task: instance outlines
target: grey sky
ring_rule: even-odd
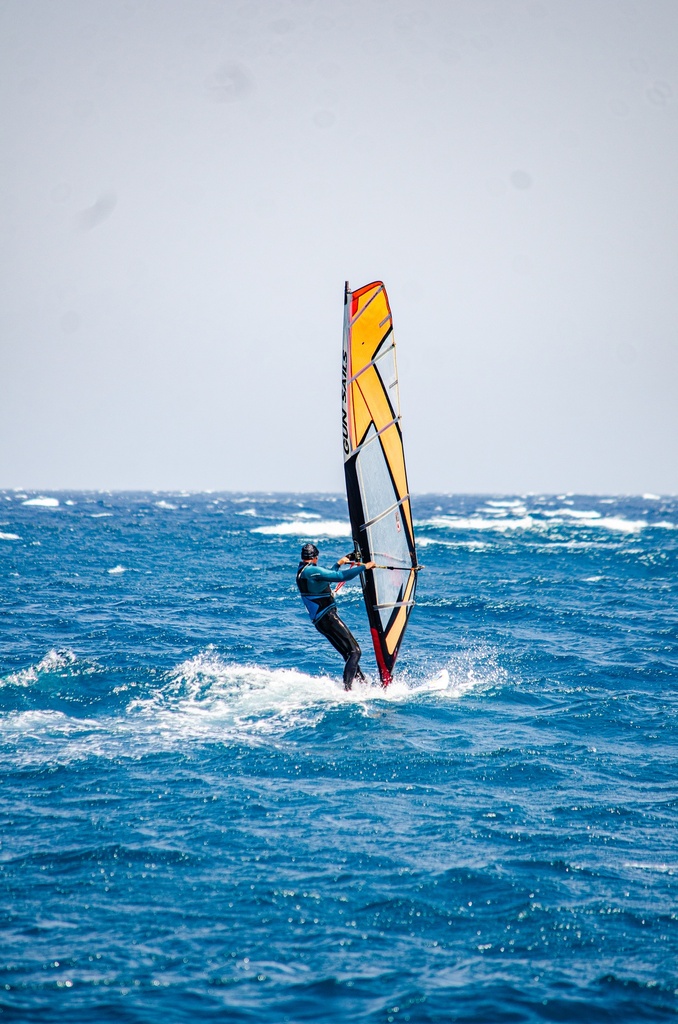
[[[0,305],[0,486],[341,490],[339,372],[344,278],[356,286],[381,277],[389,290],[395,321],[410,484],[413,491],[678,491],[678,4],[671,0],[272,0],[5,0],[0,3],[0,107],[5,139],[0,171],[2,282]]]

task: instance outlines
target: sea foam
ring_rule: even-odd
[[[25,506],[33,506],[54,508],[59,506],[59,500],[52,497],[37,497],[25,500],[21,503]]]
[[[333,520],[314,520],[305,518],[252,528],[252,533],[273,536],[341,537],[350,537],[351,531],[349,523],[345,521]]]
[[[10,713],[0,719],[0,739],[9,758],[19,757],[23,764],[64,763],[97,757],[143,756],[152,751],[173,750],[188,743],[243,743],[254,745],[282,742],[294,729],[316,728],[327,715],[351,705],[359,715],[372,715],[371,709],[416,700],[458,700],[471,692],[505,682],[507,673],[498,668],[490,654],[469,652],[448,662],[447,666],[415,678],[402,675],[384,689],[373,676],[345,692],[340,676],[316,675],[293,669],[277,669],[255,664],[233,664],[210,648],[170,669],[157,686],[142,691],[116,713],[93,718],[73,717],[61,710],[40,708]],[[40,662],[1,681],[6,685],[30,687],[44,675],[78,671],[74,653],[50,651]]]
[[[518,518],[493,518],[489,519],[477,516],[469,517],[457,517],[445,515],[415,522],[415,526],[423,528],[460,530],[458,531],[485,530],[504,532],[511,530],[530,530],[534,525],[534,520],[531,515]]]

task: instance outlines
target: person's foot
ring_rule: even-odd
[[[345,691],[350,691],[352,688],[352,683],[346,683],[348,684],[344,684],[344,687]]]

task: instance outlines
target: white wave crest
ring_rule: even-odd
[[[588,526],[603,528],[618,532],[631,533],[637,533],[649,525],[645,520],[628,520],[622,517],[605,517],[585,524]]]
[[[322,520],[318,521],[306,519],[297,519],[290,521],[253,528],[252,533],[274,536],[304,536],[313,538],[326,537],[350,537],[351,533],[349,522],[334,520]]]
[[[128,570],[120,564],[114,567],[107,570],[107,574],[118,575],[124,573]]]
[[[397,678],[381,693],[381,697],[393,703],[398,703],[427,694],[438,694],[442,699],[457,700],[472,691],[486,688],[498,682],[502,674],[495,671],[477,673],[472,666],[459,665],[455,668],[442,670],[433,677],[421,683],[411,683],[407,680]]]
[[[616,550],[620,545],[608,544],[601,541],[592,541],[572,540],[564,542],[556,541],[550,541],[547,539],[544,543],[539,545],[536,550],[542,553],[547,553],[556,550],[569,550],[573,551],[588,550]]]
[[[543,510],[543,515],[550,518],[553,524],[561,524],[566,521],[560,517],[566,516],[580,521],[582,526],[586,527],[607,529],[612,531],[628,533],[637,533],[649,525],[645,520],[628,520],[621,516],[603,516],[595,510],[582,510],[563,508],[553,510]]]
[[[395,705],[424,698],[456,701],[471,691],[501,682],[505,676],[490,660],[470,654],[429,676],[415,680],[401,675],[384,690],[373,678],[344,692],[340,677],[315,676],[293,669],[270,669],[256,665],[242,665],[225,662],[212,648],[176,666],[158,689],[134,700],[120,714],[93,719],[81,719],[51,710],[13,712],[0,718],[0,754],[14,763],[63,763],[95,757],[114,758],[143,756],[149,753],[203,743],[283,744],[292,729],[317,727],[327,715],[349,708],[371,718],[385,702]],[[62,668],[76,660],[71,653],[50,652],[40,664],[15,677],[29,686],[46,667]]]
[[[326,676],[315,676],[292,669],[268,669],[260,666],[225,663],[218,654],[209,650],[177,666],[171,676],[170,690],[180,696],[179,707],[213,711],[217,708],[237,713],[238,721],[252,720],[260,731],[269,731],[265,723],[272,718],[298,721],[297,714],[307,711],[319,712],[331,705],[357,703],[362,705],[376,701],[402,701],[418,694],[436,692],[455,697],[498,677],[496,667],[479,663],[480,667],[470,658],[463,659],[455,666],[441,670],[432,677],[418,682],[402,676],[384,688],[369,678],[366,683],[355,683],[352,691],[344,692],[341,680]]]
[[[73,665],[76,661],[76,655],[70,650],[63,651],[51,650],[35,665],[8,676],[2,680],[1,684],[27,687],[38,681],[39,675],[56,672]]]
[[[35,497],[37,498],[28,499],[22,502],[22,505],[27,506],[54,507],[58,507],[59,503],[58,499],[51,497]]]
[[[417,539],[417,547],[440,546],[458,549],[463,549],[473,551],[486,550],[492,546],[485,542],[475,540],[465,541],[453,541],[435,537],[422,537]]]
[[[176,510],[177,506],[164,500],[161,500],[154,503],[157,508],[168,510]]]
[[[454,531],[492,531],[504,533],[515,530],[537,530],[544,531],[553,526],[563,526],[568,525],[572,527],[606,529],[614,532],[634,534],[651,525],[645,520],[630,520],[620,516],[604,516],[593,510],[581,510],[561,508],[556,510],[544,510],[542,514],[546,519],[535,518],[536,513],[519,518],[486,518],[481,516],[459,517],[444,515],[415,522],[415,527]],[[672,524],[653,524],[667,528],[672,528]]]
[[[551,517],[566,516],[577,519],[597,519],[601,517],[601,513],[595,510],[580,510],[569,508],[560,508],[553,510],[543,510],[542,514],[546,517]]]
[[[529,530],[535,525],[534,520],[530,515],[512,519],[506,518],[488,519],[476,516],[468,517],[456,517],[444,515],[414,523],[416,526],[424,528],[459,530],[489,530],[503,532],[510,530]]]
[[[649,863],[634,861],[624,863],[624,867],[638,870],[642,870],[671,875],[678,873],[678,865],[671,865],[664,863]]]
[[[20,536],[16,534],[12,533],[8,533],[0,532],[0,540],[11,541],[20,540]]]

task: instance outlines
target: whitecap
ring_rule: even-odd
[[[642,496],[644,500],[651,501],[657,501],[661,500],[661,496],[656,494],[650,493],[644,493]]]
[[[90,518],[97,518],[112,517],[114,513],[110,512],[100,512],[102,513],[98,513],[90,514]]]
[[[541,514],[547,517],[553,517],[565,515],[577,519],[597,519],[601,517],[601,513],[595,510],[581,510],[566,508],[561,508],[554,510],[543,510]]]
[[[0,532],[0,540],[11,541],[20,540],[20,536],[14,533],[10,533]]]
[[[154,503],[156,507],[161,509],[172,510],[176,510],[177,506],[168,502],[161,500]]]
[[[540,553],[549,553],[555,550],[586,550],[595,549],[614,550],[620,546],[602,542],[574,540],[568,541],[549,541],[536,548]]]
[[[10,713],[0,722],[4,744],[24,738],[34,741],[39,738],[44,741],[80,733],[84,730],[98,729],[103,731],[106,727],[102,722],[70,717],[66,713],[49,709],[41,709]],[[44,752],[35,751],[33,756],[24,757],[24,763],[33,763],[44,760]],[[64,760],[72,760],[68,755]]]
[[[447,516],[439,516],[427,520],[416,522],[415,526],[439,529],[462,530],[492,530],[502,532],[519,529],[527,530],[533,528],[534,520],[530,515],[516,519],[487,519],[475,516],[466,518]]]
[[[527,510],[525,506],[518,506],[510,509],[502,508],[495,508],[479,507],[474,510],[474,514],[481,517],[489,515],[496,519],[508,517],[510,515],[523,517],[522,516],[527,514]]]
[[[497,508],[520,508],[524,507],[524,502],[518,499],[508,501],[490,500],[488,499],[484,504]]]
[[[582,526],[588,528],[601,528],[623,533],[637,533],[649,525],[646,520],[629,520],[619,516],[602,516],[599,512],[592,510],[561,509],[555,510],[545,510],[541,513],[550,519],[553,524],[564,524],[565,520],[559,517],[567,516],[579,521]]]
[[[295,520],[255,528],[250,532],[264,535],[277,536],[306,536],[314,538],[319,537],[351,537],[351,530],[348,522],[336,520],[313,521]]]
[[[76,661],[76,655],[71,650],[59,651],[52,649],[36,664],[4,678],[1,683],[22,686],[29,686],[37,681],[40,674],[51,673],[73,665]]]
[[[23,506],[55,507],[59,507],[59,500],[52,497],[38,497],[29,499],[22,502]]]
[[[664,863],[650,863],[634,861],[630,862],[625,862],[623,867],[633,869],[650,871],[660,873],[673,874],[678,871],[678,865],[671,865]]]
[[[127,571],[126,568],[120,565],[114,567],[107,570],[108,574],[121,574]]]
[[[242,516],[247,516],[256,517],[257,513],[255,508],[249,508],[235,513],[235,515]]]
[[[435,537],[419,537],[417,540],[417,547],[426,547],[435,545],[458,549],[464,549],[472,551],[477,551],[486,550],[491,547],[488,543],[479,541],[453,541]]]
[[[414,697],[430,694],[435,694],[448,699],[456,700],[475,689],[484,681],[472,677],[460,678],[451,677],[448,670],[444,669],[431,678],[419,684],[409,685],[407,681],[400,679],[394,680],[381,694],[381,698],[395,704],[406,701]]]
[[[598,527],[608,529],[613,531],[629,533],[638,533],[648,525],[646,521],[642,520],[628,520],[621,517],[606,517],[597,520],[588,522],[587,526]]]
[[[92,757],[141,757],[151,751],[178,749],[188,742],[243,743],[253,746],[282,743],[291,729],[316,727],[325,716],[348,706],[367,717],[385,703],[397,704],[420,699],[457,700],[469,692],[504,681],[505,675],[488,657],[470,652],[442,668],[415,680],[401,675],[384,690],[374,678],[345,692],[340,677],[310,674],[294,669],[271,669],[254,664],[244,665],[225,662],[212,648],[179,664],[156,690],[129,702],[122,714],[101,717],[94,721],[71,718],[60,712],[37,711],[13,713],[0,718],[0,753],[13,744],[12,763],[65,763]],[[35,679],[45,660],[27,673],[26,686]],[[56,667],[65,664],[55,652],[50,653]]]
[[[254,664],[244,665],[225,662],[215,651],[208,650],[180,664],[171,672],[169,685],[152,699],[153,706],[177,711],[193,715],[216,712],[229,715],[241,726],[249,721],[251,728],[258,732],[269,732],[272,720],[281,724],[313,724],[326,708],[351,702],[363,705],[375,701],[399,701],[429,693],[444,693],[453,699],[481,686],[492,685],[505,680],[505,672],[497,667],[493,659],[482,652],[467,651],[447,666],[419,681],[402,674],[385,689],[374,678],[354,685],[353,691],[345,692],[339,678],[316,676],[293,669],[270,669]],[[137,701],[137,707],[149,707],[148,701]],[[304,715],[311,711],[310,720]]]

